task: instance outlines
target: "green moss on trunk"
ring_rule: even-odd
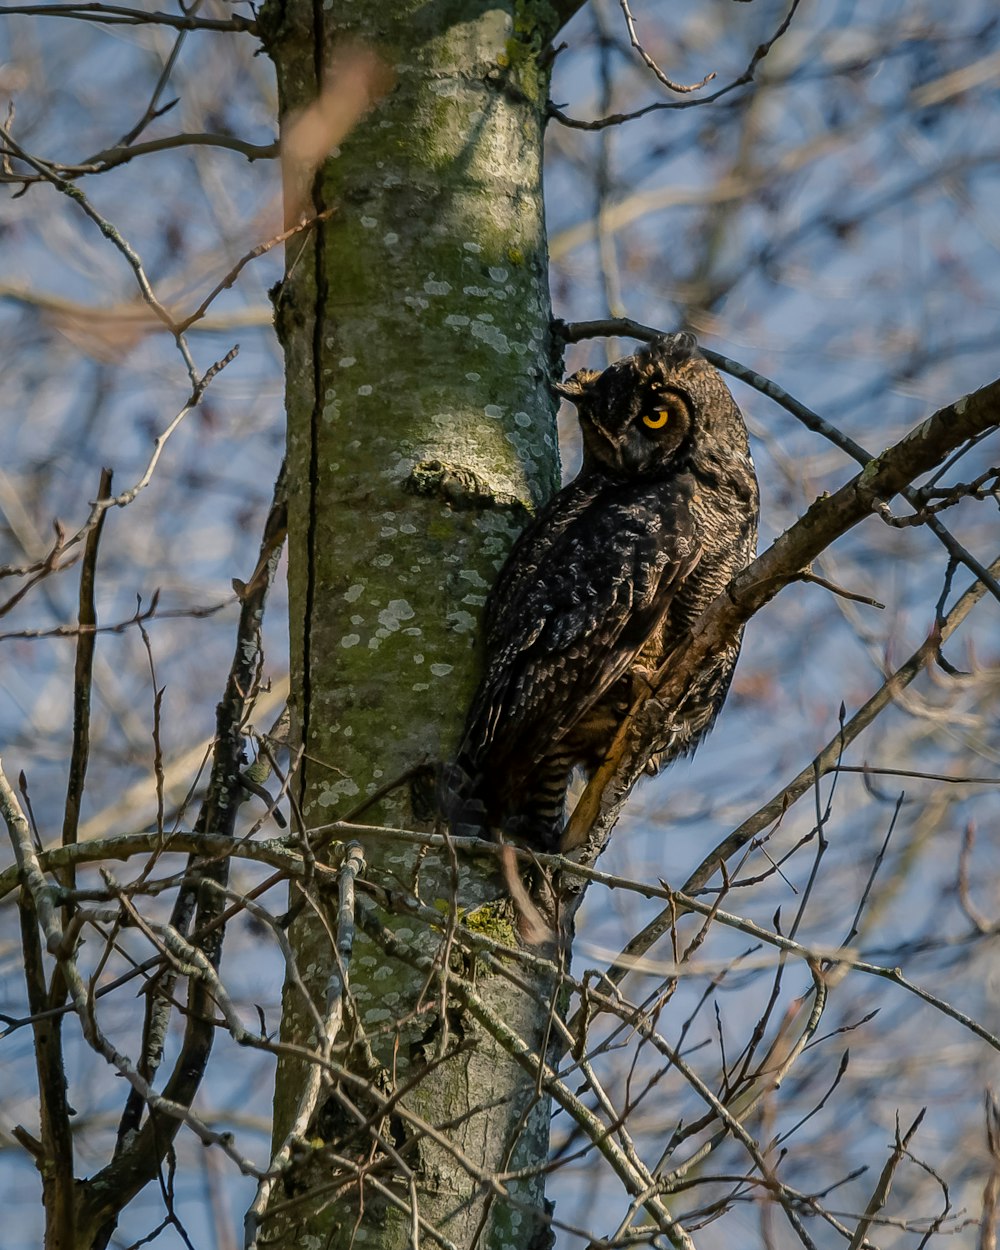
[[[313,184],[311,211],[333,214],[294,249],[276,305],[287,365],[289,525],[293,724],[304,751],[299,800],[308,825],[335,819],[415,764],[434,764],[451,751],[477,674],[476,629],[488,587],[530,510],[548,495],[557,481],[547,265],[541,194],[541,145],[547,82],[544,52],[556,23],[547,5],[393,2],[318,4],[271,0],[263,20],[286,114],[310,103],[332,54],[363,43],[391,67],[395,83],[322,167]],[[530,1078],[451,1002],[446,1011],[414,967],[360,934],[350,971],[353,998],[369,1045],[365,1076],[388,1093],[461,1038],[462,1056],[437,1066],[407,1096],[407,1105],[432,1124],[448,1123],[454,1145],[486,1173],[544,1159],[548,1113]],[[330,1206],[328,1150],[343,1126],[331,1103],[316,1125],[324,1147],[303,1155],[284,1196],[316,1193],[269,1223],[274,1245],[408,1245],[410,1220],[368,1186],[360,1227],[358,1187]],[[403,1118],[389,1127],[417,1180],[421,1214],[458,1245],[469,1244],[485,1220],[485,1245],[526,1245],[537,1225],[533,1217],[492,1198],[446,1148],[416,1136]],[[366,845],[369,879],[452,904],[452,867],[382,836]],[[548,1016],[546,984],[530,995],[493,976],[477,986],[496,1011],[538,1049]],[[327,930],[306,912],[292,926],[300,969],[319,1000],[333,961]],[[486,859],[460,865],[456,906],[469,913],[503,894],[503,883]],[[405,949],[433,958],[442,930],[390,912],[381,919]],[[285,1058],[279,1066],[275,1135],[282,1138],[294,1116],[304,1066]],[[394,792],[365,818],[406,826],[419,820],[408,785]],[[310,1042],[311,1018],[293,991],[286,991],[283,1038]],[[540,1185],[519,1183],[519,1200],[540,1210]],[[356,1050],[340,1060],[362,1063]]]

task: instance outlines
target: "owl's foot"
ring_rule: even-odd
[[[523,813],[509,818],[504,825],[504,834],[511,839],[541,853],[558,853],[561,841],[563,824],[561,818],[542,817],[535,813]]]

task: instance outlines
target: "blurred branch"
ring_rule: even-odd
[[[995,149],[979,152],[968,152],[956,157],[936,161],[933,167],[870,196],[858,208],[848,212],[842,203],[824,203],[820,210],[806,217],[780,233],[770,232],[760,247],[747,258],[738,273],[741,277],[752,269],[767,269],[817,231],[824,231],[838,236],[849,236],[865,224],[870,224],[876,217],[900,206],[910,204],[922,193],[959,180],[959,175],[967,175],[978,169],[995,168],[1000,158],[1000,153]],[[953,344],[948,344],[949,355],[954,351]],[[926,343],[920,346],[921,353],[926,352]]]
[[[601,133],[597,144],[598,152],[594,175],[596,235],[605,305],[610,316],[621,316],[625,306],[621,288],[621,269],[618,257],[618,244],[614,231],[605,230],[605,214],[613,199],[613,147],[616,135],[610,131]],[[598,72],[599,76],[601,109],[607,112],[614,99],[615,83],[612,71],[612,52],[614,45],[609,29],[610,18],[604,4],[602,0],[590,8],[599,50]],[[613,341],[604,344],[609,364],[613,356]]]
[[[186,15],[177,15],[156,11],[152,12],[97,2],[76,4],[10,5],[3,9],[3,14],[13,14],[62,17],[112,25],[159,25],[181,30],[199,30],[226,33],[238,32],[257,33],[257,22],[235,14],[227,20],[207,19]]]
[[[989,1174],[983,1194],[978,1246],[977,1250],[997,1250],[998,1207],[1000,1207],[1000,1104],[993,1089],[987,1088],[985,1096],[986,1141],[990,1165]]]
[[[634,191],[606,206],[606,229],[619,232],[648,214],[678,207],[708,207],[738,203],[764,191],[775,192],[776,180],[802,169],[869,133],[880,119],[873,110],[865,121],[822,135],[781,153],[768,164],[751,165],[745,172],[722,174],[703,186],[668,185]],[[817,229],[837,233],[850,231],[896,205],[910,203],[923,189],[939,187],[942,178],[964,172],[995,167],[998,158],[995,149],[944,161],[930,171],[872,197],[848,216],[840,204],[834,210],[825,200],[820,210],[781,233],[769,233],[760,247],[744,259],[735,276],[727,279],[727,289],[747,273],[766,269]],[[552,258],[559,260],[595,236],[595,223],[590,218],[556,232],[549,241]],[[685,107],[683,102],[663,107]]]
[[[188,401],[154,442],[153,450],[144,472],[132,486],[119,494],[100,497],[92,501],[88,517],[76,532],[67,540],[63,526],[56,524],[56,540],[43,559],[30,566],[21,568],[9,567],[0,569],[0,576],[29,575],[29,580],[0,607],[0,616],[5,615],[35,586],[51,574],[63,571],[80,558],[75,554],[60,562],[62,555],[88,538],[110,507],[127,507],[149,483],[166,442],[190,411],[198,405],[211,382],[237,356],[238,344],[215,363],[196,381]],[[0,638],[54,636],[91,636],[98,632],[118,632],[155,614],[159,593],[154,593],[151,605],[144,615],[140,609],[130,620],[102,629],[83,623],[76,627],[57,627],[50,631],[15,631]],[[205,616],[219,609],[205,609]],[[185,614],[198,614],[199,609],[194,609]]]
[[[564,26],[587,2],[587,0],[552,0],[552,7],[560,19],[560,23]]]
[[[99,322],[130,327],[143,317],[143,306],[139,303],[126,303],[108,306],[86,304],[34,290],[19,284],[0,283],[0,300],[5,300],[52,315],[54,319],[65,318],[86,323]],[[273,321],[273,310],[264,305],[214,315],[193,326],[195,332],[227,333],[236,328],[270,326]],[[144,327],[145,333],[164,328],[158,319],[151,318],[148,327]]]
[[[684,109],[712,103],[736,89],[752,81],[758,63],[787,29],[800,0],[793,0],[791,9],[771,40],[757,48],[746,70],[739,77],[717,91],[698,99],[677,101],[656,101],[630,113],[616,114],[587,121],[570,117],[550,103],[549,115],[569,128],[580,130],[597,130],[635,120],[655,111]],[[910,112],[937,105],[995,79],[1000,62],[1000,53],[991,53],[969,65],[913,90],[903,104],[901,112]],[[865,129],[870,131],[875,121],[871,116],[865,121]],[[582,2],[573,6],[573,11],[582,6]]]
[[[86,536],[110,507],[127,507],[150,482],[163,449],[168,440],[183,420],[200,402],[205,392],[216,376],[236,358],[239,349],[237,344],[223,357],[218,360],[196,381],[188,400],[160,435],[155,438],[151,455],[144,471],[132,486],[119,494],[93,501],[88,519],[80,529],[65,545],[70,547]]]
[[[912,104],[915,109],[932,107],[983,84],[994,84],[1000,70],[1000,52],[995,51],[917,88],[912,92]]]

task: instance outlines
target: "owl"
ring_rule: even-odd
[[[701,357],[692,333],[666,335],[601,372],[581,370],[556,389],[577,406],[584,448],[580,474],[546,504],[514,545],[486,604],[484,675],[471,705],[449,785],[448,815],[456,832],[501,830],[537,849],[551,851],[559,848],[568,781],[575,767],[590,775],[600,766],[630,705],[656,668],[715,597],[754,557],[760,499],[743,416],[719,373]],[[712,725],[726,696],[740,648],[739,638],[708,660],[678,709],[666,709],[648,743],[652,772],[695,748]]]

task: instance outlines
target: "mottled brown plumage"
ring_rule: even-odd
[[[576,765],[591,774],[600,764],[640,684],[755,551],[759,493],[742,415],[719,373],[700,357],[693,334],[667,335],[600,373],[581,371],[559,389],[578,406],[585,453],[580,474],[543,508],[515,545],[488,599],[485,620],[486,652],[483,679],[472,703],[451,780],[450,813],[455,827],[500,828],[545,851],[558,848],[568,776]],[[651,771],[694,749],[712,724],[725,698],[739,651],[739,640],[710,659],[680,708],[670,712],[647,746],[654,752]]]

